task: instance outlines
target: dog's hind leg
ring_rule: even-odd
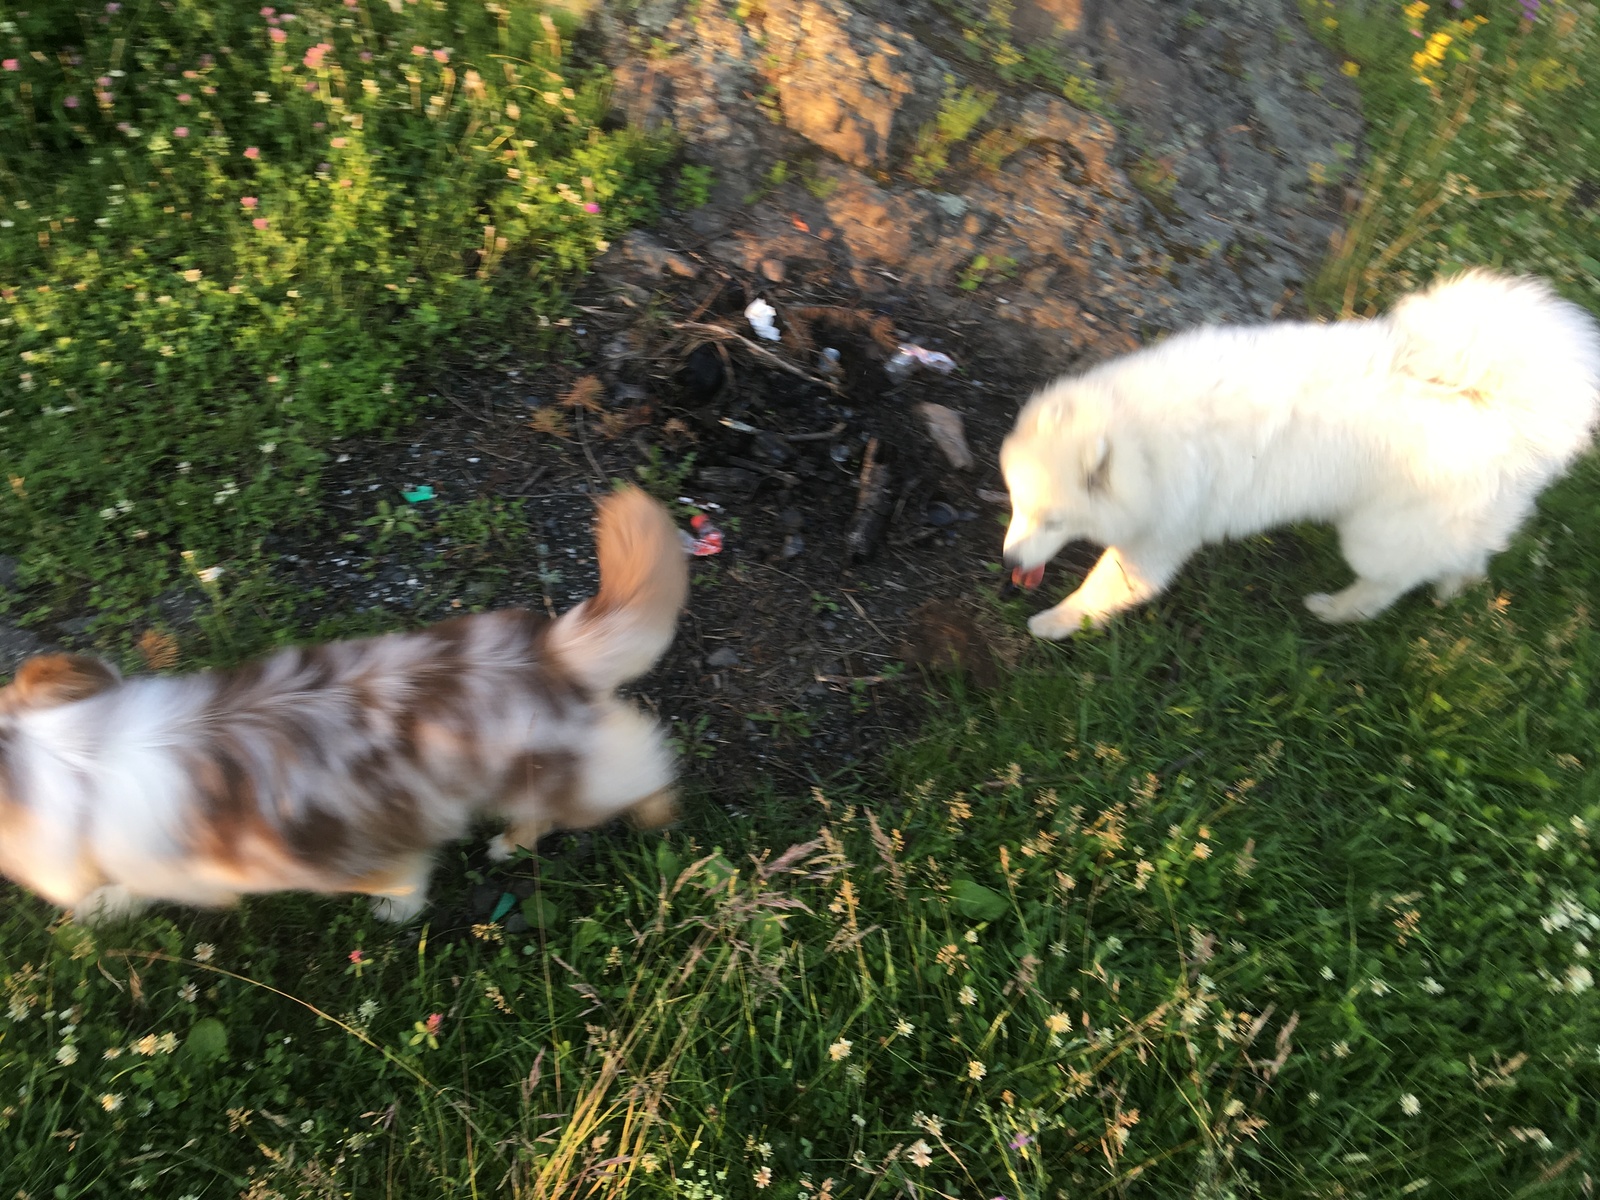
[[[390,868],[351,882],[347,890],[369,893],[372,912],[381,920],[397,924],[408,922],[423,912],[428,906],[428,885],[432,867],[432,855],[423,853],[414,855]]]
[[[1486,562],[1468,571],[1443,575],[1433,581],[1435,604],[1442,607],[1457,597],[1465,590],[1484,582],[1487,578]]]
[[[1108,547],[1077,590],[1054,608],[1035,615],[1029,622],[1030,631],[1041,638],[1061,639],[1078,632],[1086,619],[1095,627],[1101,627],[1117,613],[1146,602],[1164,590],[1196,547],[1189,545],[1178,552],[1166,547]]]
[[[1425,505],[1407,509],[1373,509],[1359,512],[1342,521],[1339,528],[1342,553],[1357,577],[1341,592],[1306,595],[1305,607],[1324,622],[1344,623],[1368,619],[1381,613],[1403,595],[1426,581],[1437,580],[1459,590],[1458,577],[1472,575],[1472,569],[1486,564],[1471,548],[1462,546],[1459,534]]]

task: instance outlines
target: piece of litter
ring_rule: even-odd
[[[828,378],[836,378],[842,374],[841,357],[839,350],[832,347],[827,347],[822,350],[819,356],[817,367],[818,373]]]
[[[779,341],[782,337],[774,322],[776,310],[763,299],[757,299],[747,306],[745,315],[757,336],[770,341]]]
[[[500,897],[490,916],[491,923],[500,921],[516,904],[516,896],[510,892],[505,892]]]
[[[1044,565],[1029,570],[1025,570],[1019,566],[1013,569],[1012,577],[1013,583],[1026,590],[1031,590],[1038,587],[1042,581],[1045,570]]]
[[[955,370],[956,363],[949,355],[936,351],[931,351],[919,345],[904,343],[899,345],[898,352],[885,363],[885,370],[892,378],[903,379],[918,365],[932,369],[942,374],[948,374]]]
[[[760,432],[757,428],[744,422],[731,418],[721,418],[720,423],[724,426],[736,432],[747,434],[756,434]]]
[[[428,485],[422,485],[413,489],[402,491],[402,497],[409,503],[419,503],[435,498],[434,489]]]
[[[960,470],[972,469],[975,460],[965,438],[963,420],[960,414],[945,406],[925,402],[917,405],[916,410],[923,419],[930,435],[951,465]]]
[[[693,534],[679,531],[686,553],[696,557],[702,557],[720,554],[723,549],[723,534],[704,513],[698,513],[689,521]]]

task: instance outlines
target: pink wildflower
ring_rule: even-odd
[[[18,71],[20,68],[19,60],[15,58],[9,58],[0,63],[0,67],[7,71]]]
[[[319,42],[305,53],[303,60],[304,65],[309,69],[315,70],[321,68],[324,56],[334,47],[329,43]]]
[[[281,44],[287,40],[287,33],[283,30],[279,28],[273,28],[269,30],[269,36],[274,43]]]
[[[426,1023],[426,1030],[428,1034],[437,1034],[442,1024],[443,1014],[435,1012],[430,1014],[427,1018]]]
[[[417,57],[426,57],[427,51],[425,47],[421,45],[414,45],[412,48],[413,55]]]
[[[260,151],[258,147],[254,146],[249,146],[243,152],[243,156],[251,160],[259,159],[260,155]]]
[[[584,211],[591,214],[598,214],[600,211],[600,206],[596,203],[591,201],[585,203],[583,206]]]
[[[433,58],[441,64],[448,63],[450,56],[448,51],[444,49],[437,49],[433,51]]]
[[[373,55],[370,51],[362,50],[359,55],[360,60],[365,63],[369,63],[373,61]]]
[[[102,88],[110,88],[113,82],[112,78],[109,76],[100,76],[96,82]]]
[[[349,961],[353,963],[360,963],[364,961],[364,953],[362,949],[356,948],[349,953]]]
[[[173,129],[173,134],[176,138],[183,139],[187,138],[189,134],[189,129],[185,126],[180,126]]]
[[[79,106],[80,102],[79,98],[75,95],[66,96],[63,102],[64,106],[68,109],[75,109]]]
[[[263,7],[259,10],[262,17],[269,18],[275,15],[276,11],[275,8],[269,6],[267,7]]]
[[[107,3],[104,10],[109,14],[114,15],[120,11],[122,7],[121,3],[114,1]]]
[[[240,199],[241,206],[247,210],[252,210],[256,208],[259,202],[257,197],[253,196],[245,196]]]
[[[269,224],[268,219],[263,217],[257,217],[252,222],[254,228],[258,230],[264,230],[268,228]]]
[[[336,137],[331,140],[331,146],[334,148],[344,148],[347,144],[347,139],[343,137]]]
[[[191,102],[192,96],[188,93],[180,93],[177,97],[178,102],[185,105]]]
[[[353,186],[352,180],[346,178],[339,180],[339,186],[342,188],[347,188]]]

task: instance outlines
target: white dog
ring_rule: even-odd
[[[1025,587],[1036,584],[1049,558],[1079,537],[1107,548],[1075,593],[1029,622],[1036,636],[1060,639],[1154,597],[1201,545],[1300,521],[1333,522],[1356,580],[1339,593],[1308,595],[1306,607],[1330,623],[1370,618],[1417,585],[1431,581],[1440,604],[1485,575],[1489,556],[1505,548],[1541,493],[1589,445],[1600,405],[1600,333],[1589,316],[1540,281],[1473,270],[1405,298],[1384,318],[1323,324],[1279,323],[1255,327],[1201,327],[1048,387],[1028,401],[1000,454],[1014,512],[1004,542],[1005,560]]]

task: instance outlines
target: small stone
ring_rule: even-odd
[[[782,283],[786,277],[786,269],[784,263],[774,258],[762,259],[759,265],[759,273],[768,281],[774,283]]]
[[[785,539],[781,551],[781,557],[785,559],[791,559],[796,557],[804,551],[805,545],[803,537],[797,533],[790,533]]]
[[[972,469],[975,460],[965,438],[963,420],[960,414],[945,406],[924,402],[916,406],[932,438],[951,465],[960,470]]]
[[[737,665],[740,661],[738,652],[731,647],[724,646],[712,651],[705,659],[706,666],[713,669],[724,669]]]

